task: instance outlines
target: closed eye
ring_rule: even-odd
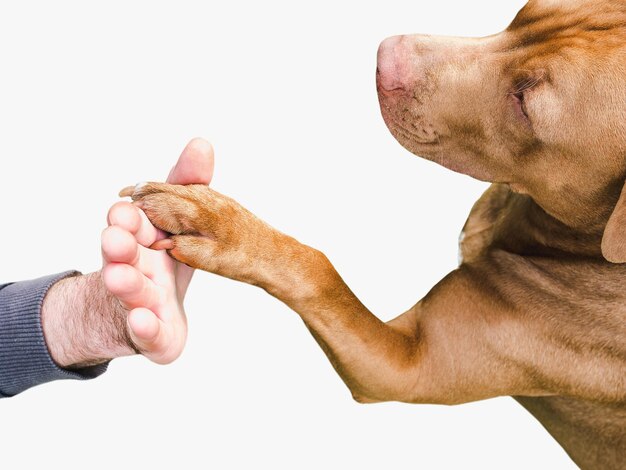
[[[525,94],[526,90],[512,93],[516,113],[520,118],[530,122],[530,118],[528,112]]]
[[[545,77],[545,71],[540,70],[529,76],[528,76],[516,82],[514,89],[510,94],[512,98],[514,108],[516,116],[528,126],[532,128],[531,118],[528,106],[528,96],[532,89],[540,83]]]

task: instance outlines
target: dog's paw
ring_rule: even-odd
[[[178,185],[148,182],[125,188],[120,192],[120,196],[130,196],[136,205],[143,210],[154,225],[161,230],[175,235],[188,234],[201,235],[220,239],[226,243],[229,233],[230,221],[224,218],[245,211],[237,202],[217,192],[202,184]]]
[[[179,186],[162,183],[141,183],[133,187],[127,187],[120,192],[120,197],[130,196],[136,205],[144,211],[153,224],[158,228],[171,234],[203,234],[207,231],[206,220],[202,220],[201,213],[202,206],[212,197],[205,190],[209,188],[204,185]]]
[[[121,197],[130,196],[136,205],[142,209],[154,226],[172,235],[168,238],[157,241],[151,248],[156,249],[166,249],[171,256],[189,266],[251,283],[256,283],[250,271],[259,252],[259,247],[268,232],[268,226],[232,199],[217,192],[204,185],[197,184],[184,186],[161,183],[141,183],[136,186],[123,189],[120,193]]]

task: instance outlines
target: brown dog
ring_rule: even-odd
[[[188,265],[259,286],[288,305],[300,315],[358,402],[393,401],[454,404],[510,394],[538,418],[580,467],[598,469],[626,468],[626,265],[617,263],[626,262],[626,190],[619,196],[626,179],[626,0],[533,0],[524,8],[504,33],[483,39],[461,40],[416,36],[392,37],[380,45],[377,78],[382,113],[391,132],[407,149],[457,171],[494,183],[474,206],[465,227],[461,248],[463,262],[409,311],[384,324],[360,303],[321,252],[302,244],[267,225],[231,199],[201,185],[179,186],[151,183],[122,191],[140,205],[154,224],[174,235],[154,247],[168,249],[172,256]]]

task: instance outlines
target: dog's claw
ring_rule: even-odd
[[[166,238],[157,241],[150,246],[150,249],[155,250],[169,250],[173,248],[174,248],[174,241],[168,238]]]
[[[119,196],[122,197],[131,197],[140,189],[147,184],[146,182],[142,182],[133,186],[129,186],[124,188],[119,192]]]
[[[123,188],[119,193],[119,197],[132,197],[135,191],[135,186],[130,186]]]

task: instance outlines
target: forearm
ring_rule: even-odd
[[[71,370],[60,367],[52,358],[44,337],[42,326],[42,306],[47,295],[53,287],[69,276],[75,276],[79,273],[67,272],[34,279],[0,285],[0,397],[14,396],[31,387],[55,380],[70,379],[87,379],[96,377],[106,371],[106,364]]]
[[[177,260],[190,266],[261,287],[299,313],[328,356],[334,366],[357,399],[367,401],[408,400],[411,387],[416,380],[418,359],[421,353],[417,336],[395,326],[385,324],[367,310],[345,284],[325,256],[320,252],[304,245],[271,227],[230,198],[202,185],[179,186],[156,183],[147,183],[124,190],[121,194],[131,196],[155,226],[171,234],[170,238],[158,242],[155,248],[164,249]]]
[[[283,248],[282,253],[288,254],[284,261],[273,265],[281,268],[277,277],[281,281],[265,287],[271,294],[283,301],[299,314],[357,401],[407,401],[416,380],[420,352],[418,338],[412,332],[386,324],[371,313],[359,300],[344,282],[327,258],[320,252],[291,240],[288,248]]]
[[[78,368],[103,363],[111,359],[135,353],[126,326],[126,312],[119,303],[105,288],[102,282],[100,272],[66,278],[53,285],[49,290],[43,302],[41,316],[43,332],[51,357],[58,366],[66,368]]]

